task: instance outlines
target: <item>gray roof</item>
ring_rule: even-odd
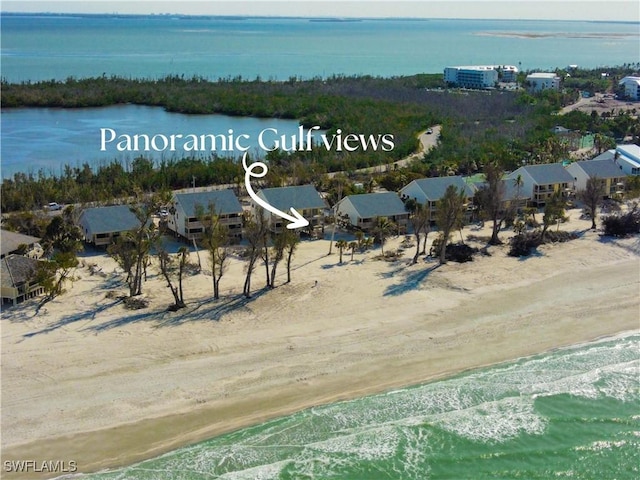
[[[514,179],[507,178],[500,181],[504,184],[503,191],[503,201],[522,200],[529,199],[530,197],[522,188],[518,189],[513,180]],[[479,182],[475,184],[477,189],[487,188],[488,185],[487,182]]]
[[[320,208],[326,208],[326,204],[313,185],[305,185],[301,186],[294,186],[262,189],[257,194],[261,194],[268,203],[280,210],[286,212],[292,207],[298,210]]]
[[[612,178],[617,178],[626,176],[619,165],[612,159],[601,159],[599,160],[589,160],[576,162],[590,178],[597,177],[601,179]]]
[[[360,216],[362,218],[371,218],[381,216],[391,216],[405,214],[407,213],[404,204],[397,194],[392,192],[386,192],[382,193],[376,193],[355,195],[351,195],[344,198],[349,200]]]
[[[38,264],[38,260],[18,255],[8,255],[0,261],[0,278],[1,286],[11,288],[33,278],[36,274]]]
[[[0,245],[1,255],[3,256],[17,250],[21,244],[29,245],[40,241],[39,238],[23,234],[2,229],[0,232]]]
[[[93,234],[102,233],[122,232],[134,230],[140,226],[140,222],[128,205],[118,205],[114,206],[96,207],[84,209],[79,218],[79,222],[87,225]]]
[[[198,206],[202,207],[206,212],[210,204],[214,204],[217,215],[227,215],[235,213],[241,214],[243,210],[241,205],[234,192],[230,189],[218,190],[175,194],[175,201],[180,204],[188,217],[194,217],[198,215],[196,211]]]
[[[555,163],[551,164],[529,165],[521,168],[527,172],[532,177],[536,184],[541,185],[545,185],[563,183],[569,183],[574,181],[574,177],[569,174],[561,163]],[[514,179],[514,174],[521,169],[518,169],[509,176]]]
[[[615,157],[616,150],[614,149],[610,149],[591,159],[592,160],[593,160],[614,159]]]
[[[446,176],[444,177],[435,177],[419,179],[414,181],[421,190],[422,190],[429,201],[436,201],[441,199],[450,185],[455,186],[459,191],[463,190],[466,196],[471,197],[475,194],[473,188],[468,184],[462,176]]]

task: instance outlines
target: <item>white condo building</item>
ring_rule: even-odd
[[[462,66],[446,67],[444,70],[444,80],[447,84],[461,87],[482,89],[493,88],[500,81],[509,83],[516,81],[518,71],[517,67],[508,65],[486,65],[484,66]]]
[[[640,77],[634,76],[627,76],[620,80],[619,85],[624,87],[624,96],[629,99],[636,100],[640,99]]]
[[[557,74],[553,73],[542,72],[538,72],[527,75],[526,81],[529,85],[530,91],[537,92],[550,89],[559,90],[560,86],[560,78]]]

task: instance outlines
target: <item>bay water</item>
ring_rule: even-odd
[[[349,21],[320,21],[308,18],[182,17],[167,15],[143,16],[93,15],[34,15],[2,14],[0,20],[2,80],[10,82],[48,81],[103,75],[153,79],[170,75],[203,77],[214,81],[220,78],[275,79],[326,77],[333,75],[367,75],[387,77],[425,73],[442,73],[445,66],[472,64],[514,64],[521,69],[552,69],[573,64],[589,68],[638,62],[640,58],[640,27],[638,23],[612,22],[421,19],[364,19]],[[290,134],[297,129],[296,122],[269,120],[251,120],[221,116],[195,116],[172,114],[148,107],[120,106],[100,109],[60,110],[53,109],[3,110],[0,120],[2,178],[10,178],[17,172],[59,174],[65,164],[77,166],[86,162],[93,166],[116,159],[126,162],[137,156],[99,151],[100,128],[121,124],[125,134],[182,133],[187,126],[195,131],[189,133],[228,131],[255,133],[257,128],[283,128],[282,133]],[[159,161],[168,155],[151,152],[147,156]]]
[[[117,105],[113,106],[76,109],[46,108],[22,108],[5,110],[0,117],[2,173],[2,178],[11,178],[17,173],[38,174],[62,176],[65,165],[81,168],[85,162],[94,168],[117,160],[126,168],[137,157],[141,155],[156,162],[176,160],[187,155],[206,158],[214,153],[222,157],[231,156],[239,159],[243,152],[234,147],[246,148],[253,155],[265,153],[259,144],[261,139],[268,149],[285,134],[289,146],[293,137],[300,137],[299,122],[294,120],[245,117],[234,117],[223,115],[193,115],[168,112],[160,107],[136,105]],[[175,140],[176,148],[171,152],[170,135],[216,136],[215,149],[211,151],[212,142],[195,142],[198,150],[187,153],[184,148],[186,141]],[[140,138],[136,145],[135,135]]]

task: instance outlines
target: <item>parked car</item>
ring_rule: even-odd
[[[52,211],[62,210],[62,206],[59,204],[55,202],[51,202],[46,206],[47,210]]]

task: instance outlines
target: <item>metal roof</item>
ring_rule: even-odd
[[[521,169],[527,172],[538,185],[545,185],[574,182],[573,176],[568,173],[563,165],[559,163],[554,163],[552,164],[530,165],[522,167],[515,171],[510,176],[510,178],[515,178],[515,174]]]
[[[347,196],[341,201],[349,201],[358,213],[361,218],[372,218],[382,216],[391,216],[405,214],[407,213],[404,204],[397,194],[392,192],[377,193],[354,195]]]
[[[472,197],[474,194],[474,188],[468,184],[462,176],[447,176],[445,177],[434,177],[419,179],[413,181],[423,192],[429,201],[436,201],[441,199],[450,185],[455,186],[460,191],[464,191],[467,197]]]
[[[292,207],[298,210],[318,208],[326,208],[326,204],[313,185],[304,185],[300,186],[294,186],[271,188],[262,189],[257,193],[270,204],[280,210],[286,212]]]
[[[597,177],[602,179],[624,177],[626,175],[613,159],[602,159],[598,160],[594,159],[594,160],[579,161],[575,162],[590,178]]]
[[[175,201],[180,204],[188,217],[195,217],[197,208],[199,206],[207,210],[210,204],[214,204],[217,215],[226,215],[235,213],[242,214],[242,207],[234,192],[228,188],[223,190],[218,190],[199,192],[183,193],[175,194]]]
[[[117,205],[111,206],[87,208],[80,214],[79,223],[87,225],[93,234],[118,232],[122,232],[134,230],[140,226],[140,222],[128,205]]]

